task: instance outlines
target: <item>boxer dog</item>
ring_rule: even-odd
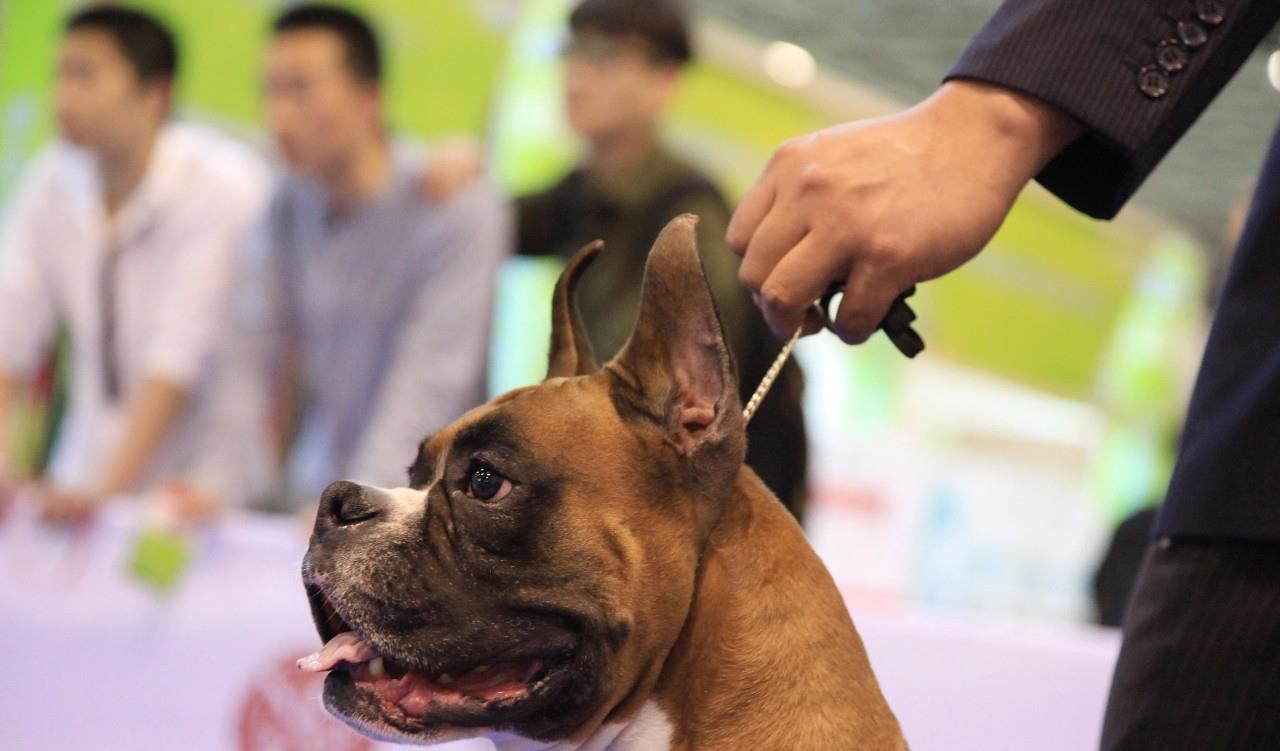
[[[835,751],[906,748],[898,726],[879,689],[858,635],[832,579],[787,511],[744,463],[745,432],[735,370],[695,247],[695,216],[675,218],[660,234],[647,260],[638,318],[624,350],[602,368],[596,365],[573,301],[574,286],[602,245],[585,247],[567,266],[555,287],[550,365],[546,381],[499,396],[422,442],[409,469],[407,488],[385,489],[338,481],[324,490],[302,572],[322,649],[298,662],[303,670],[328,670],[322,698],[327,709],[366,736],[424,744],[486,736],[501,751],[548,749],[587,751]]]

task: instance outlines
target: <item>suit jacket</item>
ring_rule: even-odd
[[[1007,0],[971,44],[947,77],[985,81],[1027,93],[1063,109],[1088,127],[1086,134],[1062,151],[1036,179],[1076,209],[1101,219],[1113,216],[1242,64],[1280,17],[1278,0]],[[1192,399],[1169,492],[1153,532],[1158,536],[1267,539],[1280,541],[1280,246],[1280,140],[1273,140],[1219,303]]]

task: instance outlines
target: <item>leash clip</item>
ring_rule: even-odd
[[[878,328],[883,330],[895,347],[908,358],[913,358],[926,348],[921,336],[910,326],[917,316],[905,301],[916,293],[916,286],[912,285],[894,300]],[[835,328],[832,304],[838,309],[839,300],[844,294],[844,284],[833,283],[822,296],[817,306],[824,328],[833,333],[838,333]]]
[[[914,295],[916,289],[914,285],[896,298],[878,328],[883,330],[897,349],[908,358],[913,358],[926,348],[923,339],[910,325],[916,318],[915,312],[906,304],[906,299]],[[784,345],[744,408],[743,413],[744,422],[749,422],[788,359],[803,330],[801,325]],[[833,283],[814,306],[820,314],[824,328],[836,334],[834,319],[830,312],[832,303],[837,303],[844,291],[843,284]]]

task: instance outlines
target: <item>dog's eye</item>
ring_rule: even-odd
[[[488,501],[500,500],[510,493],[512,486],[510,480],[499,474],[490,466],[482,462],[477,462],[472,465],[468,473],[466,492],[468,496],[481,500]]]

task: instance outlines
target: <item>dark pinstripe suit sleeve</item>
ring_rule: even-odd
[[[1280,16],[1280,0],[1227,0],[1221,3],[1222,21],[1214,25],[1197,17],[1208,5],[1194,0],[1007,0],[973,40],[946,79],[975,79],[1022,91],[1067,111],[1087,127],[1087,133],[1068,147],[1036,177],[1047,188],[1079,210],[1099,218],[1111,218],[1236,71]],[[1184,67],[1169,73],[1156,65],[1156,48],[1163,40],[1172,40],[1188,54]],[[1153,98],[1139,86],[1139,74],[1147,65],[1167,77],[1167,91]],[[1192,48],[1179,40],[1178,21],[1190,22],[1206,31],[1204,44]]]

